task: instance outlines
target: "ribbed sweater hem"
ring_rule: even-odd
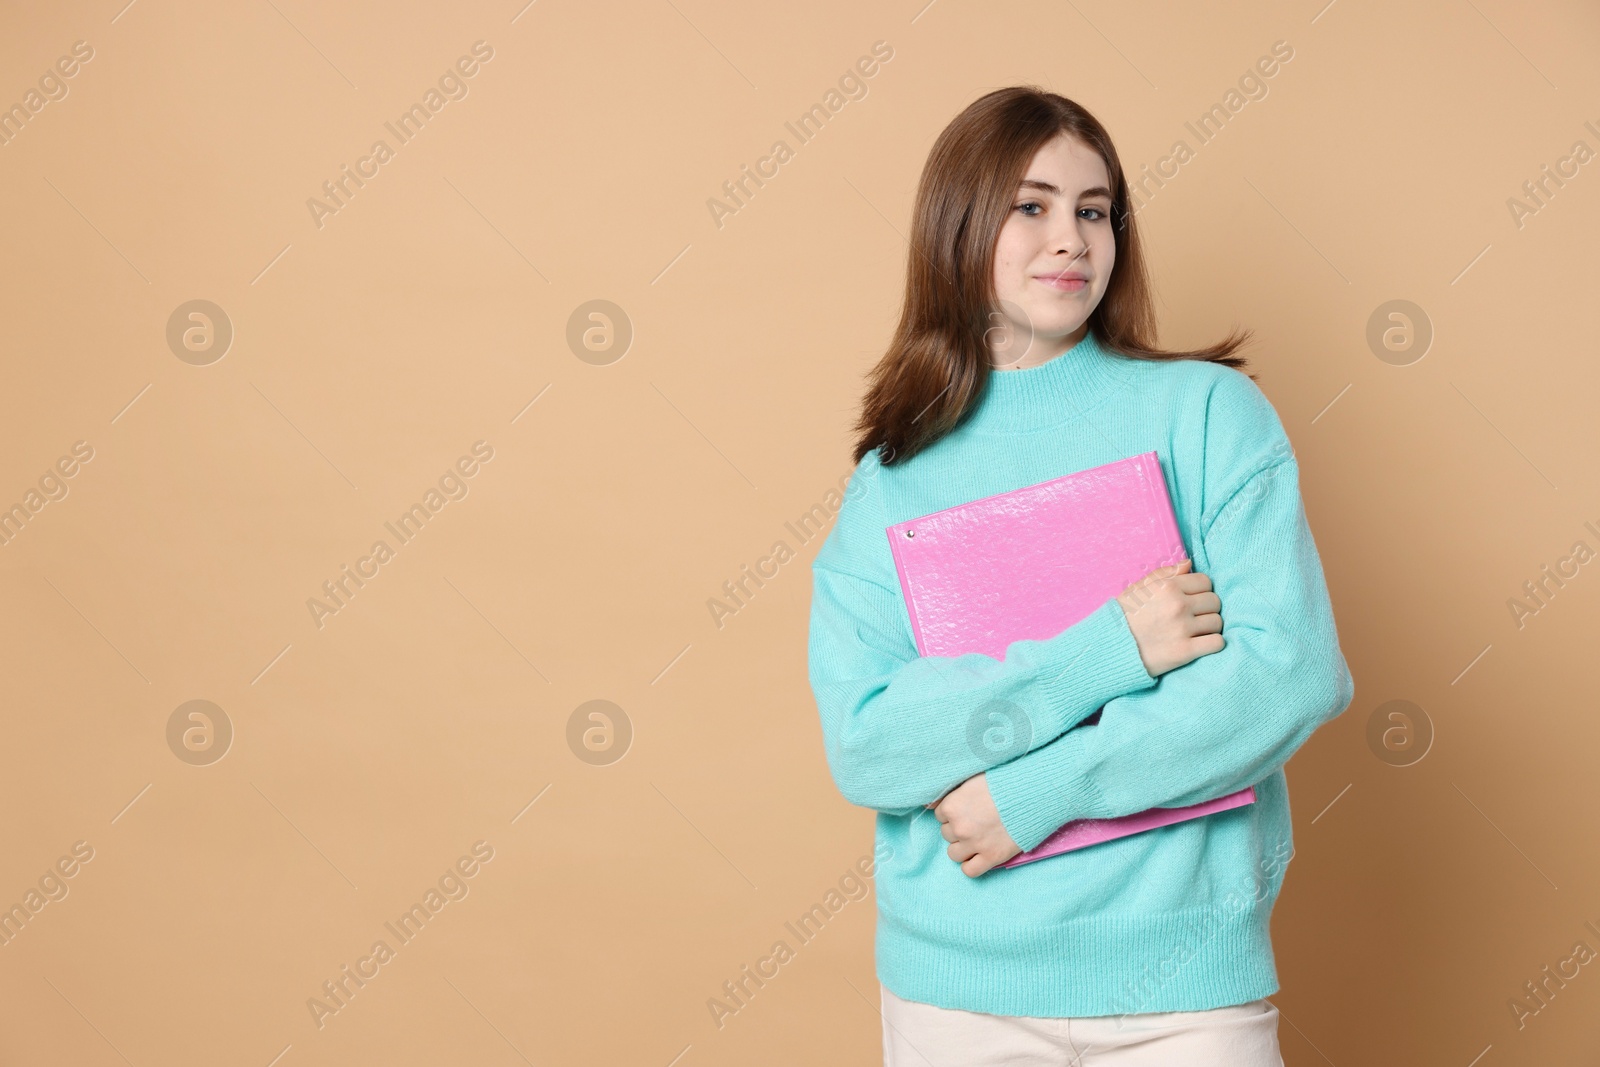
[[[1050,927],[1014,927],[886,914],[880,898],[875,962],[879,980],[900,998],[945,1008],[1028,1017],[1079,1017],[1212,1009],[1266,997],[1279,989],[1269,931],[1271,900],[1245,900],[1234,914],[1223,906],[1152,915],[1093,916]]]

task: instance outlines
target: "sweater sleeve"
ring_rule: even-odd
[[[1228,495],[1201,535],[1207,573],[1221,602],[1225,648],[1161,675],[1156,685],[1108,701],[1098,724],[1075,729],[988,772],[987,783],[1006,830],[1024,851],[1039,845],[1056,827],[1078,818],[1113,818],[1157,807],[1182,806],[1221,796],[1259,782],[1284,764],[1321,724],[1340,714],[1353,698],[1353,681],[1339,645],[1326,583],[1299,493],[1297,461],[1292,456],[1271,461]]]
[[[1013,641],[1001,661],[982,653],[919,657],[899,593],[870,580],[813,565],[814,584],[808,656],[810,680],[821,718],[827,760],[838,788],[850,803],[902,815],[936,800],[968,778],[1045,744],[1093,713],[1114,696],[1153,685],[1119,602],[1111,597],[1086,618],[1049,639]]]
[[[1114,696],[1153,686],[1120,603],[1111,597],[1090,615],[1049,639],[1013,641],[1002,660],[978,652],[950,657],[919,656],[888,542],[878,462],[870,452],[853,473],[834,527],[812,565],[813,587],[808,648],[808,675],[820,715],[827,762],[839,790],[852,804],[903,815],[934,801],[971,776],[1043,745],[1095,712]]]

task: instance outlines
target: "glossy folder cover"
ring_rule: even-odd
[[[977,651],[1001,661],[1014,640],[1050,638],[1083,619],[1149,571],[1187,558],[1156,451],[1151,451],[1101,466],[974,501],[889,526],[886,530],[919,653],[925,656],[953,656]],[[1035,848],[1000,865],[1009,867],[1253,802],[1253,787],[1212,800],[1179,808],[1156,808],[1119,818],[1068,822]]]

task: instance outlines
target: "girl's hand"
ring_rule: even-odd
[[[925,806],[932,809],[941,824],[941,835],[951,843],[947,851],[951,859],[961,864],[962,872],[976,878],[1022,851],[1004,827],[987,785],[985,773],[979,773],[956,787],[935,803]]]
[[[1204,655],[1220,651],[1224,646],[1219,597],[1213,592],[1210,578],[1201,573],[1189,573],[1193,561],[1186,559],[1178,564],[1157,569],[1127,587],[1117,598],[1123,609],[1147,672],[1155,677]]]

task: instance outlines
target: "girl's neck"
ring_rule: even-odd
[[[1016,370],[1033,368],[1058,358],[1079,344],[1089,334],[1089,326],[1087,321],[1071,334],[1058,338],[1045,338],[1035,335],[1030,338],[1026,350],[1019,356],[1010,350],[991,347],[990,352],[991,366],[997,370]]]
[[[1134,361],[1103,348],[1091,330],[1078,343],[1052,359],[1033,365],[989,374],[980,397],[963,423],[968,432],[1002,435],[1029,434],[1071,422],[1100,403],[1126,382]]]

